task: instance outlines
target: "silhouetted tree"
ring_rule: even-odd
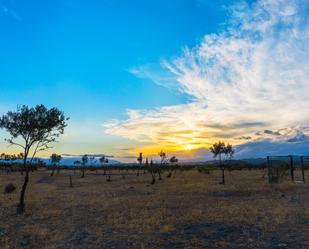
[[[144,170],[144,174],[147,172],[145,171],[146,169],[149,165],[148,158],[146,158]]]
[[[162,180],[161,175],[162,166],[166,163],[167,163],[167,155],[162,149],[159,154],[160,158],[160,167],[158,169],[159,180]]]
[[[142,165],[143,159],[143,155],[141,151],[139,154],[139,158],[138,156],[137,160],[140,166]],[[137,177],[138,175],[139,177],[139,171],[140,167],[138,167]]]
[[[85,176],[85,174],[86,166],[89,160],[88,155],[84,154],[86,155],[83,155],[81,159],[81,163],[82,167],[81,168],[82,174],[81,178],[84,178]]]
[[[150,165],[148,167],[148,171],[149,171],[152,177],[152,180],[151,184],[155,184],[156,179],[155,176],[156,172],[156,168],[154,164],[152,159],[151,158]]]
[[[219,156],[219,164],[221,169],[222,175],[222,179],[221,183],[224,184],[225,184],[225,164],[222,164],[222,154],[224,154],[228,157],[230,158],[233,156],[234,152],[232,145],[229,144],[225,145],[225,143],[220,141],[218,143],[214,143],[210,149],[210,150],[215,158],[218,156]]]
[[[104,170],[104,173],[102,174],[106,175],[106,168],[103,166],[109,162],[108,158],[104,157],[106,156],[104,154],[103,156],[99,158],[99,161]]]
[[[54,175],[55,166],[56,168],[62,159],[61,155],[59,155],[55,153],[54,153],[50,156],[50,160],[52,164],[53,169],[52,167],[51,177],[52,176]]]
[[[48,109],[44,105],[40,105],[30,108],[26,105],[17,108],[17,111],[11,111],[1,117],[0,122],[0,127],[6,130],[10,134],[10,138],[6,139],[9,144],[18,146],[23,149],[23,169],[25,172],[25,176],[23,185],[21,189],[19,203],[17,207],[17,213],[23,213],[25,209],[25,205],[24,198],[29,179],[29,172],[33,159],[38,152],[51,148],[51,144],[54,143],[59,136],[64,133],[64,129],[66,126],[66,120],[64,113],[55,108]],[[30,159],[28,163],[28,158]]]
[[[178,163],[178,159],[174,156],[173,156],[169,159],[169,163],[170,162],[172,166],[176,166],[174,165]],[[174,167],[171,167],[167,176],[168,178],[172,177],[172,172]],[[175,171],[176,173],[176,170]]]
[[[174,156],[172,156],[169,161],[171,161],[169,162],[173,165],[178,163],[178,159]]]

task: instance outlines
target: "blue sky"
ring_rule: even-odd
[[[294,25],[295,20],[284,20],[292,15],[302,19],[308,12],[292,10],[301,4],[308,9],[304,1],[279,1],[281,5],[269,0],[260,1],[186,0],[165,1],[161,0],[140,0],[124,1],[116,0],[89,1],[52,0],[42,1],[0,0],[0,86],[0,109],[2,113],[10,109],[15,109],[18,104],[34,105],[38,103],[59,107],[71,118],[66,135],[55,149],[64,153],[100,153],[119,154],[134,153],[139,150],[153,151],[162,147],[172,151],[199,149],[208,145],[216,139],[227,139],[236,144],[245,143],[240,137],[261,139],[253,134],[266,130],[289,130],[289,137],[301,131],[306,137],[307,121],[296,117],[281,123],[277,123],[264,117],[272,110],[262,109],[253,117],[249,115],[250,110],[245,110],[248,115],[239,117],[240,110],[231,114],[239,118],[232,120],[228,117],[225,121],[213,114],[218,109],[212,109],[207,101],[221,101],[220,97],[212,90],[214,85],[219,86],[221,81],[233,82],[228,73],[224,78],[219,78],[219,72],[224,73],[236,70],[233,75],[243,72],[245,68],[227,68],[228,60],[221,64],[221,69],[215,68],[206,72],[204,69],[213,58],[206,58],[201,55],[205,49],[225,51],[221,58],[228,55],[236,62],[244,58],[235,57],[237,46],[244,46],[247,53],[251,49],[256,49],[257,53],[271,54],[269,50],[260,50],[248,46],[248,31],[245,25],[253,25],[249,28],[256,35],[267,30],[257,30],[260,25],[266,25],[265,14],[274,15],[273,23],[267,28],[273,32],[272,41],[263,39],[268,44],[278,41],[290,45],[282,50],[305,46],[307,37],[301,39],[297,37],[293,40],[281,40],[285,32],[292,32],[288,25]],[[229,126],[235,135],[226,134],[226,128],[221,137],[215,132],[209,129],[198,129],[200,122]],[[182,123],[172,115],[182,116],[182,113],[204,114],[207,120],[191,121],[195,125]],[[224,98],[233,103],[237,94],[245,96],[250,95],[254,102],[245,105],[261,105],[257,96],[242,90],[246,88],[243,84],[240,91],[234,84],[231,92],[238,91],[238,93]],[[179,129],[183,124],[188,131],[187,135],[192,137],[205,136],[205,143],[197,139],[185,139],[175,142],[175,135],[183,131]],[[296,50],[294,56],[307,66],[307,52]],[[283,60],[281,68],[275,68],[271,63],[271,74],[287,67]],[[250,20],[250,13],[256,13],[261,16],[259,20]],[[303,79],[307,73],[307,68],[295,76]],[[260,86],[259,76],[255,75],[254,87]],[[158,121],[162,122],[160,130],[152,131]],[[308,104],[302,100],[297,102],[295,108]],[[303,21],[304,27],[297,27],[300,32],[308,26],[308,22]],[[264,125],[243,125],[239,124],[262,123]],[[207,38],[213,40],[213,46],[206,42]],[[228,110],[229,106],[223,106],[219,111]],[[7,146],[2,142],[0,149],[5,150]],[[266,82],[274,82],[278,79],[270,78]],[[298,82],[305,90],[308,85]],[[170,126],[179,122],[178,129]],[[278,96],[279,102],[287,96]],[[236,46],[230,45],[233,38]],[[197,75],[195,67],[202,73]],[[167,137],[161,136],[164,132],[168,133]],[[168,124],[163,123],[167,116]],[[266,90],[271,94],[272,88]],[[229,54],[233,48],[235,53]],[[151,130],[150,135],[144,133]],[[294,64],[289,67],[294,70]],[[286,132],[281,135],[286,138]]]

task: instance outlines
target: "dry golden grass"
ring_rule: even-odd
[[[213,172],[209,175],[195,171],[178,172],[171,178],[165,178],[154,185],[150,185],[151,178],[149,174],[137,176],[135,174],[127,175],[124,180],[120,175],[112,177],[112,182],[107,182],[102,173],[88,172],[83,180],[77,172],[62,171],[50,178],[48,170],[41,170],[31,174],[29,187],[26,194],[26,213],[20,217],[15,214],[15,207],[18,200],[19,191],[23,178],[19,173],[0,174],[0,248],[41,248],[146,248],[309,248],[309,184],[294,184],[287,182],[270,186],[263,177],[264,171],[235,171],[226,173],[226,185],[219,185],[220,172]],[[13,183],[19,188],[13,194],[3,194],[4,186],[9,183]],[[69,188],[69,173],[73,176],[73,188]]]

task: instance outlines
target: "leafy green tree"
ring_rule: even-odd
[[[29,107],[25,105],[17,108],[17,111],[10,111],[0,118],[0,127],[6,130],[10,134],[10,138],[6,139],[9,144],[17,146],[23,149],[23,169],[25,173],[24,183],[23,183],[20,194],[19,203],[17,207],[17,213],[23,213],[25,209],[25,202],[24,200],[25,194],[29,180],[29,172],[31,168],[31,164],[36,154],[41,151],[51,148],[53,143],[57,142],[57,138],[64,133],[64,130],[67,125],[64,113],[56,108],[49,109],[42,105],[38,105],[34,107]]]
[[[55,169],[58,165],[62,159],[61,155],[59,155],[55,153],[54,153],[50,156],[50,160],[51,162],[53,167],[52,169],[51,176],[55,175],[54,174],[54,171]]]

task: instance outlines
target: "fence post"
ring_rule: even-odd
[[[268,155],[267,158],[267,162],[268,176],[268,182],[271,183],[271,179],[270,166],[270,159]]]
[[[303,182],[305,183],[305,178],[304,167],[304,163],[303,159],[304,159],[302,155],[301,158],[301,163],[302,177]]]
[[[294,181],[294,167],[293,156],[290,156],[290,167],[291,179],[293,183]]]

